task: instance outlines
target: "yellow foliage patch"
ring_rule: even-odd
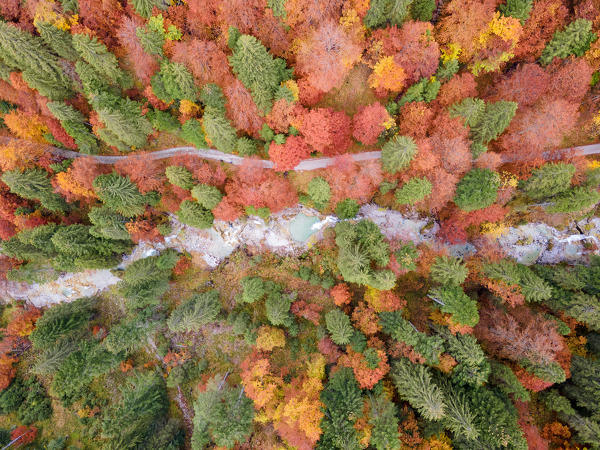
[[[395,92],[398,92],[402,90],[405,84],[406,76],[403,68],[395,63],[393,56],[388,56],[379,60],[375,66],[373,72],[369,78],[369,86],[373,88],[380,88]]]
[[[283,330],[278,328],[265,325],[260,327],[258,331],[258,335],[256,341],[256,345],[257,349],[264,351],[271,351],[277,347],[285,347],[285,336]]]

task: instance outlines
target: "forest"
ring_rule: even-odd
[[[600,449],[600,234],[590,234],[600,222],[600,157],[577,149],[600,141],[600,0],[0,0],[0,448],[34,450],[142,449],[405,450],[569,450]],[[244,223],[269,223],[298,207],[331,224],[299,251],[274,251],[247,243],[211,267],[200,254],[173,248],[172,239],[183,227],[198,236],[215,236],[215,228]],[[577,257],[526,261],[510,256],[499,240],[516,228],[541,224],[586,238]],[[41,304],[13,295],[31,285],[73,291],[67,280],[73,275],[109,273],[119,282],[68,301]],[[432,240],[393,238],[362,212],[371,204],[382,213],[426,221]],[[207,149],[244,159],[236,165],[204,157]],[[329,157],[326,168],[295,170],[299,163]],[[158,159],[153,152],[188,147]]]

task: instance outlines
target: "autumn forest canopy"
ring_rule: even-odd
[[[600,1],[591,0],[0,0],[0,431],[0,445],[32,449],[258,449],[383,450],[600,449],[600,261],[599,248],[600,158],[573,149],[600,141]],[[270,224],[301,210],[329,223],[306,243],[274,252],[250,239],[212,265],[201,250],[185,252],[171,244],[182,228],[200,241],[218,236],[221,251],[242,224]],[[503,237],[528,225],[576,235],[578,254],[514,258]],[[367,216],[365,211],[422,223],[413,234]],[[58,290],[71,301],[34,301],[25,294],[33,286]],[[208,148],[245,158],[239,166],[201,157]],[[327,169],[294,170],[300,162],[320,157],[332,158]],[[183,146],[193,149],[158,159],[152,152]],[[77,280],[105,281],[100,290],[76,285]],[[358,153],[380,151],[380,157],[361,160]],[[535,244],[534,237],[509,244],[524,247]],[[551,239],[543,250],[551,254],[555,243]]]

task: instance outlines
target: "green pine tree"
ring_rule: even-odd
[[[166,10],[170,4],[168,1],[162,0],[128,0],[132,5],[137,13],[141,16],[147,19],[150,18],[153,8],[155,7],[161,10]]]
[[[187,100],[193,102],[197,100],[197,91],[192,74],[189,71],[183,64],[171,62],[166,60],[162,62],[159,74],[161,78],[164,88],[169,97],[167,100]]]
[[[585,19],[578,19],[566,26],[564,30],[555,32],[550,42],[548,42],[540,57],[540,61],[542,65],[547,65],[551,63],[554,58],[565,58],[571,55],[581,56],[589,49],[591,44],[598,38],[597,34],[592,30],[592,22]]]
[[[112,83],[124,89],[129,89],[132,85],[132,78],[120,68],[116,56],[109,51],[106,46],[95,37],[91,37],[85,34],[74,34],[72,39],[73,47],[84,61],[90,65],[100,74]]]
[[[188,200],[184,200],[180,205],[180,207],[177,213],[178,219],[183,223],[190,226],[204,229],[211,228],[214,220],[214,217],[211,211],[203,207],[197,202]]]
[[[63,198],[59,195],[53,192],[53,187],[46,171],[38,168],[28,169],[23,171],[16,169],[4,172],[1,177],[2,181],[9,187],[12,192],[26,199],[37,200],[47,209],[52,211],[63,212],[67,211],[68,207]]]
[[[553,204],[547,208],[547,212],[558,213],[567,213],[583,211],[596,205],[600,200],[600,194],[596,189],[588,188],[580,186],[576,186],[560,194],[553,198]]]
[[[192,118],[187,121],[181,126],[181,130],[180,137],[190,143],[194,146],[198,148],[204,148],[208,147],[205,134],[200,121],[198,119]]]
[[[136,185],[130,181],[130,179],[117,174],[115,171],[110,174],[96,176],[93,182],[94,190],[105,206],[113,210],[126,217],[133,217],[144,213],[147,202],[147,197],[140,193]]]
[[[215,321],[221,309],[221,304],[219,298],[219,292],[215,290],[211,290],[201,294],[196,294],[191,298],[173,310],[167,321],[168,328],[174,332],[184,332],[197,331],[203,326],[211,322]]]
[[[423,200],[432,193],[432,183],[425,177],[420,178],[414,177],[407,182],[395,191],[395,199],[398,204],[403,205],[412,205]]]
[[[384,170],[392,174],[394,174],[408,167],[408,166],[418,151],[416,143],[411,137],[405,136],[395,136],[382,146],[381,159]]]
[[[460,209],[467,212],[488,207],[492,205],[497,199],[497,192],[500,185],[500,178],[497,173],[487,169],[474,168],[465,175],[460,181],[457,186],[454,201]]]
[[[83,114],[71,106],[63,102],[48,102],[47,106],[51,113],[58,119],[65,130],[75,141],[81,153],[94,154],[98,152],[98,144],[96,138],[88,128],[86,124],[87,120]]]
[[[328,182],[324,178],[320,177],[315,177],[309,182],[307,190],[308,195],[310,199],[314,205],[317,209],[321,209],[325,208],[328,204],[331,197],[331,190]]]
[[[369,444],[378,450],[401,449],[401,444],[398,431],[399,421],[396,414],[398,409],[395,404],[384,395],[382,394],[375,397],[370,397],[369,407],[369,423],[372,427]]]
[[[468,269],[461,259],[459,258],[448,256],[441,256],[436,258],[436,259],[430,270],[430,277],[434,282],[442,284],[453,284],[458,285],[464,282],[468,274]]]
[[[462,288],[458,285],[449,284],[438,288],[432,289],[428,295],[435,303],[439,305],[442,312],[451,314],[453,322],[468,326],[473,327],[479,322],[479,316],[477,302],[465,294]]]
[[[267,291],[266,290],[265,284],[260,277],[244,277],[241,282],[243,290],[241,295],[240,300],[245,303],[253,303],[262,299]]]
[[[533,0],[507,0],[506,3],[499,6],[498,9],[504,16],[509,16],[518,19],[521,23],[523,25],[527,19],[528,19],[533,6]]]
[[[90,229],[90,234],[97,237],[109,239],[126,240],[130,239],[129,233],[125,226],[127,219],[123,216],[106,207],[93,207],[88,214],[88,218],[93,225]]]
[[[554,196],[568,190],[571,185],[571,180],[575,172],[575,168],[572,164],[560,163],[547,163],[542,166],[532,171],[532,175],[526,180],[520,183],[520,187],[527,196],[534,200],[539,200]]]
[[[213,209],[221,202],[222,196],[221,192],[214,186],[209,185],[205,184],[200,184],[193,187],[191,191],[192,196],[197,200],[200,205],[209,210]]]
[[[195,183],[194,175],[186,168],[182,166],[168,166],[165,170],[165,174],[169,182],[174,185],[186,190],[191,190]]]
[[[436,8],[436,4],[435,0],[413,0],[411,5],[410,14],[413,19],[419,21],[427,22],[432,20],[434,12]]]
[[[233,152],[236,148],[237,142],[237,134],[236,130],[225,116],[221,114],[216,114],[209,110],[210,111],[205,111],[202,122],[206,136],[213,146],[222,152],[229,153]]]
[[[76,61],[79,57],[78,53],[75,50],[72,43],[72,35],[67,31],[57,28],[50,23],[39,21],[34,21],[34,24],[42,39],[56,54],[65,59],[72,61]]]
[[[344,345],[348,344],[354,331],[351,324],[350,319],[344,312],[338,309],[333,309],[326,314],[325,317],[326,326],[334,343],[338,345]]]

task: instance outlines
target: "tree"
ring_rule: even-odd
[[[169,182],[174,185],[186,190],[191,190],[195,183],[193,175],[188,169],[182,166],[168,166],[165,170],[165,174]]]
[[[193,102],[197,99],[196,87],[192,75],[184,65],[176,62],[169,62],[166,60],[162,62],[160,70],[156,76],[160,77],[164,89],[168,96],[167,99],[157,96],[162,100],[167,102],[173,100],[187,100]]]
[[[328,204],[331,196],[331,192],[330,187],[326,180],[321,177],[314,177],[308,184],[307,192],[310,199],[314,205],[317,209],[321,209],[325,208]]]
[[[58,195],[54,193],[52,185],[48,177],[48,173],[42,169],[36,168],[22,171],[17,169],[4,172],[1,178],[4,183],[6,183],[12,192],[24,198],[34,200],[39,200],[44,207],[52,211],[59,211],[64,212],[68,208],[66,202]]]
[[[375,145],[380,135],[391,125],[392,119],[385,107],[378,102],[360,107],[352,119],[352,136],[364,145]]]
[[[204,184],[200,184],[193,187],[191,191],[192,196],[197,200],[200,205],[209,210],[213,209],[220,203],[222,199],[222,195],[220,191],[215,187],[210,185]]]
[[[227,385],[224,378],[220,383],[218,375],[209,380],[205,391],[200,393],[194,403],[194,432],[192,438],[192,449],[199,450],[212,442],[221,447],[233,448],[237,443],[245,442],[252,430],[252,424],[254,417],[254,404],[244,393],[244,388],[233,388]]]
[[[357,201],[349,198],[341,201],[337,203],[335,210],[336,215],[341,219],[349,219],[355,217],[358,213],[360,207]]]
[[[50,102],[46,105],[50,111],[60,122],[65,131],[74,139],[77,146],[82,153],[94,154],[97,153],[98,145],[96,138],[85,125],[86,119],[82,113],[66,103],[60,102]]]
[[[490,104],[486,104],[485,109],[479,116],[476,116],[475,122],[471,125],[471,138],[475,144],[486,145],[491,141],[497,139],[507,128],[515,115],[517,108],[517,102],[498,101]],[[479,156],[480,151],[473,151],[474,156]]]
[[[487,382],[490,375],[491,367],[487,357],[477,340],[472,334],[453,334],[447,330],[439,330],[446,342],[447,350],[450,354],[458,363],[453,369],[451,375],[452,381],[458,384],[465,384],[473,386],[480,386]]]
[[[228,100],[226,105],[227,111],[227,116],[235,126],[236,129],[243,131],[252,136],[257,137],[263,123],[260,112],[253,100],[250,91],[237,79],[225,88],[225,94]]]
[[[300,112],[294,119],[294,122],[307,144],[311,146],[315,151],[320,152],[327,156],[331,156],[341,154],[347,150],[351,144],[350,134],[351,132],[351,119],[342,111],[335,111],[331,108],[317,108]]]
[[[130,0],[136,12],[141,16],[147,19],[151,16],[152,11],[154,7],[158,8],[163,10],[167,8],[168,4],[163,0]]]
[[[503,15],[513,17],[519,20],[522,26],[528,18],[533,7],[533,0],[507,0],[505,4],[499,6],[499,10]]]
[[[424,366],[411,363],[408,359],[404,358],[395,362],[392,366],[391,377],[401,398],[407,401],[427,420],[440,420],[445,416],[447,406],[443,393],[437,385],[433,382],[429,369]]]
[[[532,171],[531,177],[521,183],[521,187],[525,194],[533,200],[539,200],[557,195],[568,190],[571,184],[571,179],[575,172],[575,168],[572,164],[558,163],[548,163]]]
[[[592,31],[592,24],[589,20],[583,19],[578,19],[565,27],[564,31],[556,31],[553,36],[550,42],[548,42],[540,57],[540,62],[544,65],[548,65],[555,58],[565,58],[570,55],[574,55],[578,57],[582,56],[589,48],[591,44],[598,38],[597,34]]]
[[[281,289],[278,285],[272,284],[267,293],[267,297],[265,301],[265,308],[268,321],[275,326],[285,326],[289,328],[293,323],[293,318],[290,313],[291,302],[291,298],[287,295],[282,294]]]
[[[432,183],[425,177],[422,178],[414,177],[407,182],[395,191],[394,195],[397,203],[403,205],[407,204],[412,205],[423,200],[432,193]]]
[[[262,299],[266,292],[266,287],[264,281],[259,277],[246,277],[241,280],[241,284],[243,289],[241,298],[240,298],[242,302],[249,303],[253,303]]]
[[[280,144],[273,142],[269,145],[269,157],[275,165],[275,170],[282,171],[291,170],[304,159],[310,157],[311,150],[304,138],[297,136],[291,136],[286,139],[285,144]]]
[[[371,397],[369,402],[370,410],[369,424],[373,427],[371,433],[369,444],[374,446],[377,450],[392,449],[397,449],[401,448],[401,444],[398,435],[399,426],[396,414],[397,406],[384,395],[379,395],[376,397]]]
[[[198,331],[202,326],[214,321],[218,315],[221,309],[221,304],[219,300],[219,292],[215,290],[211,290],[201,294],[197,294],[173,310],[167,321],[167,324],[170,330],[176,332],[183,332]]]
[[[124,177],[114,172],[109,174],[97,176],[93,182],[93,187],[99,199],[109,208],[126,217],[132,217],[143,214],[149,199],[147,196],[141,194],[135,184],[132,183],[128,177]]]
[[[202,123],[205,133],[205,137],[208,143],[211,144],[219,150],[227,153],[231,153],[235,150],[237,143],[237,134],[235,128],[230,123],[224,115],[220,113],[216,113],[212,110],[206,110],[202,119]]]
[[[411,2],[407,1],[381,0],[374,0],[370,5],[364,19],[365,26],[372,29],[380,27],[389,22],[392,25],[402,25],[405,20],[409,17]]]
[[[460,258],[447,256],[441,256],[436,258],[436,259],[430,270],[430,278],[434,281],[443,285],[453,284],[458,285],[463,283],[467,277],[469,271]]]
[[[414,0],[411,4],[411,16],[414,20],[418,21],[427,22],[431,21],[436,7],[435,2],[431,0]]]
[[[183,223],[193,227],[205,229],[211,227],[214,221],[214,217],[210,210],[206,209],[197,202],[188,200],[184,200],[180,205],[179,209],[177,212],[178,219]]]
[[[474,210],[486,208],[494,203],[497,198],[497,192],[500,185],[500,179],[498,174],[488,169],[481,169],[475,168],[468,172],[460,181],[457,186],[454,201],[461,210],[469,212]]]
[[[548,212],[563,212],[561,213],[575,212],[585,210],[597,204],[600,200],[600,194],[596,189],[577,186],[559,195],[554,198],[554,204],[547,208]]]
[[[381,159],[383,168],[388,172],[394,174],[408,167],[408,166],[417,153],[417,146],[415,142],[411,137],[405,136],[395,136],[382,147]]]
[[[73,46],[82,59],[96,70],[100,74],[112,83],[125,89],[129,88],[132,82],[130,77],[119,67],[117,57],[109,51],[106,46],[95,37],[91,37],[85,34],[74,34],[72,40]]]
[[[441,306],[441,311],[445,313],[451,314],[452,322],[472,327],[478,323],[479,318],[477,302],[472,299],[464,293],[463,289],[459,286],[450,284],[430,291],[429,296],[436,303]]]
[[[350,338],[354,331],[350,322],[350,318],[339,309],[335,309],[328,312],[325,316],[326,325],[333,341],[338,345],[345,345],[350,342]]]

